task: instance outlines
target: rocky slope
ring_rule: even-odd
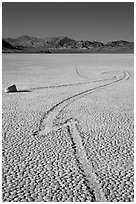
[[[92,52],[96,52],[101,53],[106,52],[133,53],[134,51],[134,44],[135,43],[122,40],[115,41],[106,43],[104,43],[96,41],[82,41],[84,40],[78,41],[74,40],[67,37],[58,37],[46,38],[42,39],[28,36],[25,35],[14,39],[10,38],[4,38],[2,41],[2,51],[5,52],[32,52],[36,53],[57,52],[65,53],[74,52],[85,52],[89,53]]]

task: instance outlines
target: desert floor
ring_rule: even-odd
[[[92,201],[134,201],[134,153],[134,130],[133,119],[134,104],[133,92],[134,86],[133,82],[134,56],[131,54],[65,54],[56,54],[52,55],[38,54],[3,54],[3,64],[2,123],[2,131],[3,135],[2,142],[3,164],[2,177],[3,185],[3,201],[35,201],[62,202],[69,201],[73,202],[77,201],[81,202]],[[19,91],[15,93],[5,93],[4,88],[14,83]]]

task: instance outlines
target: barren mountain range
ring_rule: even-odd
[[[132,42],[122,40],[112,41],[113,42],[104,43],[96,41],[88,41],[90,40],[85,41],[83,40],[79,41],[66,37],[60,37],[44,38],[42,39],[34,37],[23,35],[23,36],[16,38],[3,38],[2,41],[2,52],[5,53],[133,53],[134,51],[134,43]]]

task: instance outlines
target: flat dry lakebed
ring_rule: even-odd
[[[134,58],[132,54],[36,54],[3,54],[3,87],[2,100],[3,104],[2,109],[2,126],[3,140],[2,138],[3,168],[2,173],[3,201],[9,202],[34,201],[52,202],[68,202],[122,201],[134,201],[134,136],[133,113],[134,107],[133,88],[133,72],[134,66],[133,62]],[[18,92],[12,93],[5,93],[4,88],[9,86],[14,83],[17,86]]]

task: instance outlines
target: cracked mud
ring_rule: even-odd
[[[80,56],[73,57],[69,56],[64,60],[64,64],[68,63],[71,68],[65,71],[63,76],[59,78],[59,84],[57,80],[58,75],[54,73],[55,80],[50,83],[53,78],[52,71],[48,81],[44,83],[45,79],[43,74],[43,70],[41,67],[41,75],[35,71],[35,83],[29,83],[31,76],[26,79],[25,74],[21,76],[19,83],[21,84],[24,79],[26,80],[26,87],[22,88],[20,84],[21,90],[28,90],[28,92],[22,91],[16,94],[3,94],[3,132],[2,142],[3,158],[2,174],[3,202],[34,202],[38,201],[47,202],[91,202],[114,201],[134,201],[134,194],[133,141],[133,58],[130,56],[124,58],[121,56],[107,56],[107,60],[113,60],[115,66],[109,69],[107,68],[108,64],[105,60],[104,56],[97,56],[103,65],[96,64],[99,70],[93,70],[93,63],[96,63],[93,55],[89,65],[85,63],[91,56]],[[30,60],[25,56],[20,56],[20,60],[28,60],[28,68],[34,60],[32,55]],[[4,59],[5,64],[2,66],[8,66],[9,59]],[[80,62],[80,66],[75,66],[75,60]],[[43,58],[40,63],[45,67],[45,62]],[[58,56],[52,56],[54,62]],[[8,74],[4,72],[5,79]],[[58,66],[63,66],[58,61]],[[48,66],[53,62],[50,61]],[[116,57],[116,64],[114,61]]]

